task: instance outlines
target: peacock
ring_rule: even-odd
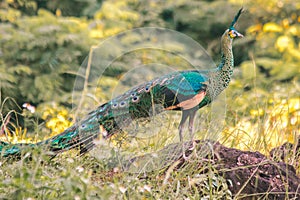
[[[84,154],[93,148],[95,144],[94,140],[101,135],[105,139],[120,132],[133,121],[139,119],[146,119],[153,115],[170,110],[177,110],[182,112],[182,116],[179,125],[179,138],[183,144],[183,129],[188,119],[188,132],[193,142],[193,133],[194,121],[197,110],[209,104],[228,86],[232,76],[234,67],[234,59],[232,49],[232,42],[234,38],[243,37],[234,27],[243,9],[241,8],[236,15],[230,26],[224,33],[221,38],[221,62],[216,68],[204,71],[195,70],[177,71],[154,79],[134,87],[123,94],[98,107],[92,111],[84,118],[70,127],[60,134],[46,140],[33,144],[11,144],[1,141],[0,144],[0,152],[3,157],[20,155],[22,148],[32,148],[38,146],[42,146],[52,153],[52,155],[56,155],[61,152],[76,148],[80,148],[80,154]],[[183,146],[183,156],[185,156]]]

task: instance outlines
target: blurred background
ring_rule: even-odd
[[[229,146],[265,152],[285,141],[293,142],[299,133],[300,123],[300,2],[285,0],[253,0],[241,1],[237,0],[219,1],[208,0],[204,1],[192,0],[187,1],[177,0],[75,0],[71,1],[51,0],[1,0],[0,5],[0,53],[1,125],[0,136],[13,142],[34,141],[39,137],[48,137],[59,133],[72,124],[76,118],[72,99],[74,83],[78,70],[89,53],[91,47],[99,44],[109,37],[130,29],[141,27],[163,27],[183,33],[200,43],[217,64],[220,59],[220,37],[229,26],[238,9],[243,6],[245,10],[235,28],[246,37],[234,41],[234,53],[236,69],[233,80],[226,91],[227,101],[226,125],[222,133],[222,142]],[[121,58],[114,67],[104,73],[96,94],[91,98],[94,103],[83,105],[84,110],[88,110],[110,99],[112,90],[118,83],[118,79],[125,71],[126,67]],[[127,63],[139,63],[148,64],[147,51],[131,57],[126,57]],[[174,60],[164,57],[166,63],[174,64]],[[126,40],[135,41],[134,35],[129,35]],[[119,45],[111,46],[112,51],[118,51]],[[89,85],[87,90],[96,89]]]

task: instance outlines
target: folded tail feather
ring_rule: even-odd
[[[62,152],[75,148],[80,148],[80,155],[90,150],[94,145],[93,140],[98,137],[99,131],[99,123],[97,119],[97,113],[95,112],[89,114],[85,119],[77,123],[70,127],[60,134],[52,137],[48,139],[34,144],[32,143],[23,143],[11,144],[7,142],[0,141],[0,156],[4,157],[15,156],[20,155],[22,151],[26,148],[41,147],[47,151],[51,152],[51,156],[55,155]]]
[[[5,157],[20,155],[22,150],[25,148],[32,147],[36,146],[34,145],[36,144],[26,143],[21,143],[13,144],[1,141],[0,142],[0,156]]]

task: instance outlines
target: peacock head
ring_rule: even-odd
[[[243,37],[243,35],[237,31],[234,27],[234,26],[236,23],[239,17],[243,11],[243,8],[241,8],[236,15],[234,19],[231,24],[230,28],[226,30],[226,31],[228,35],[231,39],[238,37]]]
[[[233,39],[234,38],[239,37],[243,37],[243,35],[233,28],[229,28],[231,29],[228,29],[228,36]]]

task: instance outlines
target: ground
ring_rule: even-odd
[[[197,139],[196,144],[196,150],[193,151],[188,149],[193,145],[189,142],[185,143],[186,151],[186,155],[190,156],[188,160],[183,159],[179,152],[174,150],[181,144],[173,144],[166,147],[157,153],[159,155],[170,155],[169,152],[174,152],[172,160],[173,160],[165,170],[165,177],[168,177],[169,170],[176,171],[180,171],[186,163],[193,162],[197,162],[197,166],[202,169],[206,166],[213,166],[218,175],[227,181],[228,187],[232,194],[240,199],[297,199],[300,195],[299,189],[300,183],[300,178],[297,176],[295,168],[293,166],[281,161],[274,161],[272,154],[276,151],[276,149],[272,150],[270,158],[258,152],[242,151],[237,149],[225,147],[219,143],[206,140],[201,141]],[[144,160],[147,155],[142,157],[136,157],[129,162],[126,167],[130,170],[130,165],[135,165],[140,162],[140,159]],[[290,144],[285,144],[277,149],[277,152],[283,152],[281,150]],[[284,154],[280,154],[282,159]]]

